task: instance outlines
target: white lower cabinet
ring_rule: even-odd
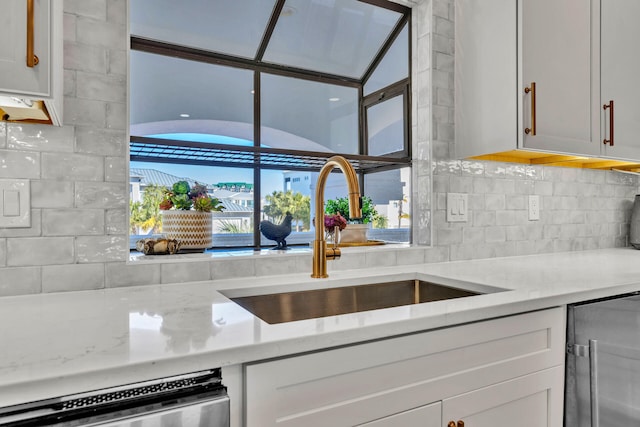
[[[359,427],[441,427],[442,402],[435,402],[435,403],[409,410],[360,425]]]
[[[247,427],[381,426],[423,427],[448,426],[450,421],[461,421],[467,426],[509,425],[515,416],[520,426],[562,426],[565,312],[562,307],[545,310],[327,350],[245,365],[245,422]]]
[[[442,417],[444,426],[448,426],[453,421],[456,427],[461,420],[464,426],[473,427],[489,427],[515,425],[525,427],[561,426],[563,408],[562,397],[564,370],[562,365],[480,389],[444,400],[442,404]]]

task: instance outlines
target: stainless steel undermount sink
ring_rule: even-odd
[[[235,296],[230,295],[223,291],[230,299],[267,323],[273,324],[345,314],[442,300],[472,296],[502,290],[497,288],[483,287],[482,291],[469,290],[433,283],[425,280],[409,279],[399,281],[293,291],[255,295]]]

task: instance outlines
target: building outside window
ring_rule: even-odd
[[[177,5],[169,0],[139,0],[131,3],[130,104],[130,188],[132,241],[143,234],[161,233],[161,224],[143,221],[132,212],[145,204],[155,186],[169,186],[177,180],[205,184],[209,193],[222,201],[225,210],[214,215],[214,247],[261,247],[275,244],[259,234],[258,225],[263,219],[278,223],[287,211],[294,213],[293,232],[286,241],[290,244],[307,244],[312,240],[315,185],[319,169],[332,154],[347,156],[359,174],[362,193],[371,199],[378,213],[369,237],[389,242],[408,242],[411,234],[409,101],[410,85],[410,9],[385,1],[338,0],[329,3],[312,0],[247,0],[240,2],[217,0],[205,3],[192,0]],[[347,196],[346,182],[339,172],[330,175],[325,191],[325,199]]]

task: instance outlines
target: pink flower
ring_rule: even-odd
[[[338,230],[343,230],[347,225],[347,221],[342,215],[338,214],[326,215],[325,213],[324,217],[324,221],[325,229],[331,233],[336,226],[340,229]]]

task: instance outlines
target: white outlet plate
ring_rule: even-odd
[[[464,193],[447,193],[447,222],[468,222],[468,195]]]
[[[528,204],[528,217],[530,221],[536,221],[540,219],[540,200],[539,195],[529,195]]]

